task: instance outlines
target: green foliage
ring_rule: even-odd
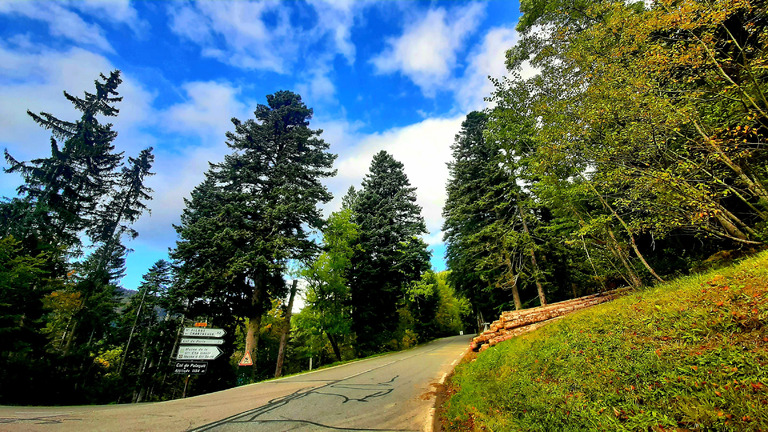
[[[457,391],[449,401],[444,424],[447,430],[653,430],[686,429],[756,431],[768,428],[768,411],[762,402],[768,396],[767,375],[762,365],[768,360],[764,325],[768,316],[768,254],[764,252],[733,267],[672,281],[566,317],[539,330],[498,345],[478,355],[476,361],[460,365],[450,385]]]
[[[340,345],[347,345],[350,341],[349,337],[352,326],[351,293],[346,277],[351,269],[351,259],[354,253],[359,232],[357,225],[351,222],[353,210],[346,208],[331,214],[323,231],[324,251],[300,274],[308,284],[305,299],[305,312],[297,322],[305,329],[327,337],[338,362],[342,360]]]
[[[532,283],[554,300],[625,284],[638,287],[668,275],[686,274],[697,262],[722,249],[763,245],[768,211],[765,142],[768,106],[765,94],[765,9],[752,1],[661,1],[645,7],[641,2],[521,1],[520,40],[506,55],[511,77],[495,81],[487,113],[470,113],[454,143],[444,214],[448,261],[453,285],[468,295],[477,311],[490,299],[503,308],[512,308],[496,288],[510,291],[518,308],[531,297]],[[526,80],[519,75],[527,60],[539,73]]]
[[[44,255],[32,256],[25,254],[20,242],[11,236],[0,238],[0,352],[4,353],[0,358],[5,361],[12,353],[21,354],[32,354],[35,350],[40,348],[40,333],[44,324],[44,310],[42,299],[50,293],[55,286],[55,282],[46,278],[47,273],[45,269],[48,258]]]
[[[456,295],[454,290],[447,283],[449,276],[447,272],[435,273],[431,271],[426,271],[420,280],[413,283],[407,288],[405,306],[401,312],[401,326],[406,337],[415,338],[417,342],[424,342],[439,337],[456,335],[464,329],[463,319],[472,314],[471,306],[465,298]]]
[[[153,264],[144,276],[137,293],[133,295],[123,310],[120,320],[121,339],[126,341],[120,348],[120,356],[117,362],[110,362],[116,372],[124,381],[126,385],[124,399],[128,401],[137,402],[162,399],[172,390],[166,380],[170,371],[171,359],[174,354],[172,350],[182,323],[181,317],[171,311],[179,307],[170,303],[174,300],[168,295],[173,283],[172,267],[168,261],[160,260]]]
[[[485,140],[484,133],[488,120],[487,113],[473,112],[468,114],[451,148],[453,159],[448,163],[450,177],[446,186],[447,198],[443,211],[444,221],[443,227],[446,244],[446,261],[450,269],[449,280],[458,292],[470,299],[480,323],[497,312],[495,308],[512,300],[510,291],[493,289],[498,287],[509,288],[508,281],[515,276],[509,274],[505,258],[507,250],[500,246],[495,235],[490,232],[499,221],[494,202],[491,198],[493,192],[509,184],[510,180],[499,168],[500,149],[498,140]],[[504,229],[505,238],[508,231]],[[476,328],[482,328],[479,323]]]

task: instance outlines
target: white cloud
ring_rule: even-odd
[[[466,6],[448,11],[442,8],[428,10],[422,19],[407,25],[402,35],[397,38],[389,39],[387,49],[371,60],[377,71],[383,74],[399,72],[410,79],[419,86],[425,95],[431,96],[451,77],[453,69],[457,66],[457,54],[463,46],[466,39],[479,25],[486,6],[482,3],[473,3]]]
[[[36,46],[31,46],[25,42],[23,48],[17,50],[0,43],[0,95],[0,130],[4,131],[0,139],[0,145],[5,146],[19,159],[27,159],[44,155],[49,151],[50,132],[41,128],[27,115],[26,109],[36,113],[44,111],[63,119],[77,119],[78,113],[62,94],[63,90],[80,97],[84,91],[93,91],[93,83],[101,73],[107,74],[117,68],[105,57],[76,47],[65,51],[54,51]],[[129,75],[122,74],[123,84],[117,89],[124,100],[117,105],[120,110],[118,117],[106,120],[114,123],[119,135],[116,144],[123,150],[133,150],[147,146],[148,139],[138,130],[140,125],[145,125],[152,117],[151,104],[155,96]]]
[[[99,18],[103,21],[112,24],[123,24],[128,26],[133,31],[135,35],[144,36],[149,27],[149,23],[139,18],[137,10],[130,4],[130,0],[76,0],[68,2],[69,6],[90,15],[94,18]]]
[[[351,30],[354,24],[355,18],[365,5],[365,2],[358,0],[316,0],[309,3],[314,9],[318,16],[317,24],[313,30],[317,37],[322,37],[327,34],[332,38],[335,46],[335,51],[343,55],[349,64],[355,63],[354,62],[356,52],[355,47],[351,40]]]
[[[484,108],[486,104],[483,99],[491,94],[493,86],[488,77],[500,78],[507,75],[505,60],[506,51],[510,49],[518,39],[518,33],[512,28],[502,28],[491,29],[485,36],[482,43],[468,56],[468,64],[463,76],[456,87],[455,99],[460,108],[466,112]]]
[[[293,73],[295,65],[311,53],[311,57],[321,56],[323,61],[314,63],[325,63],[326,69],[337,53],[343,55],[349,64],[354,63],[356,51],[351,39],[351,31],[356,19],[369,2],[345,0],[314,0],[309,3],[318,17],[315,24],[308,28],[295,25],[291,20],[291,4],[275,0],[267,0],[258,2],[232,1],[182,3],[172,3],[168,8],[171,30],[179,36],[200,46],[202,55],[239,68],[269,71],[284,74]],[[313,73],[312,80],[326,78],[328,73]]]
[[[168,9],[171,19],[171,30],[180,36],[201,45],[203,55],[240,68],[266,70],[281,73],[287,72],[286,54],[289,56],[297,50],[297,40],[293,36],[288,9],[278,1],[246,2],[199,2],[192,4],[172,3]],[[267,15],[273,15],[276,22],[269,26],[266,21]]]
[[[295,86],[296,91],[301,95],[304,102],[311,106],[316,106],[320,104],[336,103],[336,87],[332,79],[333,75],[332,64],[332,57],[326,54],[315,58],[306,69],[310,72],[297,76],[298,82]]]
[[[61,3],[53,2],[35,2],[18,0],[20,1],[6,1],[0,2],[0,13],[16,15],[45,22],[48,26],[52,36],[66,38],[76,43],[97,48],[103,51],[112,52],[113,50],[106,38],[102,29],[97,25],[86,22],[76,13],[66,8]]]
[[[448,169],[446,164],[451,158],[450,148],[464,118],[464,115],[452,118],[431,118],[405,127],[391,129],[381,133],[359,134],[353,126],[341,127],[335,131],[343,131],[337,142],[328,137],[324,138],[332,143],[331,151],[336,152],[344,151],[343,155],[336,161],[335,167],[339,170],[337,176],[327,182],[334,195],[334,199],[327,209],[332,211],[338,209],[342,197],[350,185],[359,188],[362,179],[368,172],[373,156],[381,150],[385,150],[404,165],[404,170],[412,185],[416,187],[417,202],[421,207],[430,234],[424,237],[429,244],[437,244],[442,242],[441,228],[443,221],[441,213],[446,198],[445,183],[448,177]]]
[[[242,90],[226,82],[191,82],[181,85],[187,97],[184,102],[171,106],[162,114],[164,126],[168,131],[192,135],[198,135],[206,141],[224,141],[224,133],[232,128],[231,118],[236,117],[244,120],[248,115],[248,110],[246,105],[238,99]]]

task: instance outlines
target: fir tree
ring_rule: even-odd
[[[426,233],[424,220],[420,213],[421,209],[416,203],[415,188],[411,186],[401,163],[382,150],[374,156],[369,172],[363,181],[362,187],[353,200],[354,221],[359,227],[358,246],[352,258],[352,269],[350,273],[350,281],[352,290],[353,320],[359,354],[367,354],[391,347],[398,321],[397,316],[398,303],[403,298],[407,284],[420,278],[422,273],[429,268],[429,253],[419,235]]]
[[[182,224],[176,228],[180,238],[172,256],[179,264],[180,282],[190,299],[206,299],[206,315],[210,315],[210,306],[216,304],[223,315],[228,310],[230,323],[235,316],[248,318],[246,346],[255,362],[261,318],[273,298],[284,296],[286,289],[282,276],[289,260],[306,260],[315,254],[317,247],[309,235],[309,230],[322,228],[322,219],[317,204],[330,201],[331,195],[319,180],[335,174],[331,167],[336,156],[328,152],[329,144],[318,137],[322,131],[308,128],[312,113],[299,96],[286,90],[267,96],[267,105],[258,105],[254,118],[244,122],[233,118],[235,131],[227,133],[227,144],[234,151],[220,164],[213,165],[204,182],[193,193],[182,216]],[[202,309],[193,303],[192,307],[203,313]]]
[[[64,96],[82,113],[81,118],[74,122],[66,121],[44,112],[37,114],[27,111],[31,118],[43,128],[51,130],[51,157],[34,159],[28,163],[18,161],[5,150],[5,157],[10,166],[5,172],[21,174],[25,182],[18,188],[19,195],[30,201],[33,208],[35,234],[53,245],[78,248],[80,244],[79,233],[87,228],[98,210],[102,197],[111,193],[116,168],[121,164],[122,153],[115,153],[114,140],[117,136],[110,123],[101,124],[96,116],[114,117],[120,111],[113,105],[123,99],[117,96],[117,88],[122,81],[119,71],[113,71],[109,77],[100,74],[101,81],[95,81],[96,93],[85,92],[83,99],[64,92]],[[59,147],[59,140],[63,141],[63,146]]]

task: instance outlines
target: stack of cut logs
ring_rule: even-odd
[[[571,312],[615,299],[622,293],[628,290],[627,288],[615,290],[533,308],[507,312],[503,312],[499,320],[493,322],[488,329],[471,341],[470,348],[474,351],[482,351],[490,347],[524,333],[532,331],[555,319],[563,316]]]

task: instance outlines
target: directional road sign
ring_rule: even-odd
[[[223,337],[225,333],[224,329],[203,328],[197,327],[185,327],[182,336],[189,337],[212,337],[214,338]]]
[[[204,361],[176,361],[174,371],[175,374],[193,375],[198,375],[205,374],[207,370],[208,363]]]
[[[182,338],[180,343],[183,345],[223,345],[223,339],[219,339],[197,338]]]
[[[220,356],[223,352],[216,346],[183,346],[182,344],[179,348],[176,360],[213,360]]]

